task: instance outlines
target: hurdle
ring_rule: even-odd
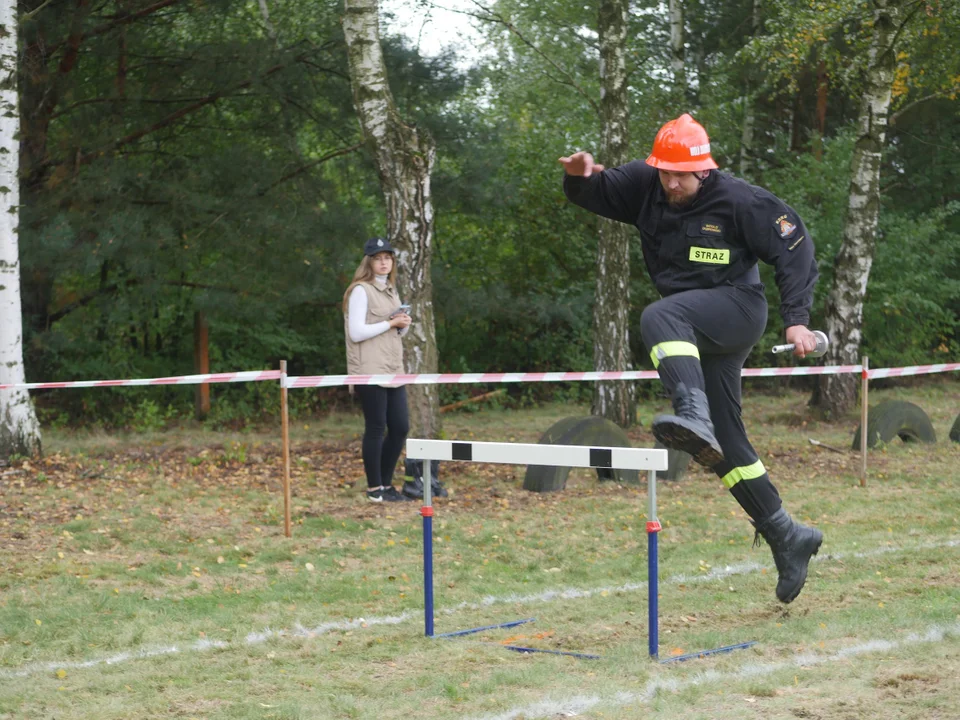
[[[648,510],[646,528],[648,543],[648,653],[655,660],[658,656],[658,554],[657,535],[662,528],[657,518],[656,471],[668,469],[667,450],[617,447],[604,447],[409,439],[406,443],[406,454],[409,459],[424,461],[422,521],[423,541],[425,637],[434,638],[462,636],[499,628],[513,627],[536,619],[531,618],[436,635],[434,631],[434,614],[432,528],[433,517],[430,460],[476,462],[502,464],[645,470],[648,477]],[[545,652],[592,659],[600,656],[577,653],[508,647],[519,652]]]

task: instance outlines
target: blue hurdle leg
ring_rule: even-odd
[[[431,638],[434,634],[433,579],[432,556],[432,507],[425,506],[420,510],[423,517],[423,527],[424,591],[425,635]]]
[[[648,617],[649,653],[650,657],[656,659],[658,655],[659,638],[658,617],[658,534],[662,528],[657,518],[656,479],[656,471],[652,470],[648,472],[648,500],[649,504],[648,521],[646,525],[648,540]]]
[[[430,460],[423,460],[423,505],[421,510],[423,521],[424,592],[425,635],[431,638],[434,634],[434,608],[433,585],[432,538],[432,524],[433,512],[431,490],[432,479],[430,475]]]

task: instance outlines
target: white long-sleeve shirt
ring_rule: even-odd
[[[368,299],[365,289],[358,285],[353,290],[350,295],[348,305],[349,330],[350,338],[354,343],[359,343],[377,336],[391,329],[388,321],[366,324],[366,319],[368,308]],[[379,284],[386,284],[387,276],[375,276],[375,281]],[[403,336],[409,331],[409,327],[400,329],[400,335]]]

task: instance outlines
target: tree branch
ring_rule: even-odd
[[[142,284],[141,280],[131,280],[121,283],[115,283],[99,288],[85,296],[72,302],[47,317],[48,327],[73,312],[89,304],[101,296],[113,294],[123,287],[129,287]],[[180,287],[192,289],[211,290],[240,294],[250,294],[248,290],[222,286],[210,285],[185,281],[163,281],[161,285],[172,287]]]
[[[105,155],[170,125],[182,118],[239,90],[251,87],[257,78],[252,78],[239,83],[231,88],[213,93],[189,105],[177,110],[158,121],[125,136],[100,149],[82,154],[78,152],[78,156],[73,162],[76,168],[88,164]],[[259,79],[264,79],[284,69],[287,65],[279,64],[266,70]],[[55,164],[48,161],[42,166],[45,170]],[[62,166],[66,163],[61,162],[56,165]],[[294,60],[299,61],[300,57]]]
[[[889,46],[885,50],[885,52],[894,53],[900,36],[915,15],[924,4],[921,0],[916,0],[912,3],[913,7],[908,13],[906,17],[896,30],[893,37],[890,42]]]
[[[515,35],[527,46],[563,76],[567,78],[567,83],[587,101],[596,114],[600,114],[599,107],[592,97],[579,86],[573,76],[538,48],[522,34],[518,28],[501,14],[490,10],[477,0],[470,0],[486,15],[464,11],[454,10],[440,6],[435,6],[449,11],[474,17],[485,22],[496,22],[502,24]]]
[[[54,0],[45,0],[41,5],[28,12],[22,14],[19,19],[19,23],[24,23],[28,22],[33,19],[36,15]]]
[[[195,102],[204,98],[182,98],[160,99],[117,97],[99,97],[76,102],[66,107],[62,110],[51,115],[51,120],[59,118],[80,107],[89,105],[100,104],[135,103],[147,105],[151,104],[160,105],[179,104],[185,102]],[[223,97],[229,97],[225,93]]]
[[[335,69],[325,67],[310,61],[311,60],[302,60],[303,64],[322,72],[328,73],[349,81],[349,75]]]
[[[268,36],[273,40],[276,45],[279,45],[279,41],[277,32],[270,19],[269,12],[266,2],[266,0],[259,0],[259,6],[262,18],[264,22]]]
[[[363,147],[364,143],[363,141],[352,146],[329,152],[325,155],[302,166],[286,174],[274,182],[259,191],[257,195],[262,197],[273,188],[314,167],[335,157],[351,153]]]
[[[79,39],[81,42],[86,39],[103,34],[123,25],[130,24],[146,16],[177,3],[182,0],[159,0],[159,1],[143,9],[130,13],[114,15],[112,22],[106,23],[96,27],[87,32],[81,34]],[[49,45],[46,49],[45,53],[48,57],[61,48],[65,44],[62,42]]]
[[[917,106],[921,104],[937,98],[942,97],[954,92],[956,90],[942,90],[918,99],[906,105],[890,116],[888,123],[891,126],[895,124],[902,115]]]

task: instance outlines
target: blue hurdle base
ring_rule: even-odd
[[[560,655],[574,657],[580,659],[601,659],[600,655],[553,650],[524,647],[519,646],[505,645],[504,649],[522,653],[542,653]]]
[[[519,625],[535,621],[537,618],[528,618],[504,623],[485,626],[462,630],[439,634],[431,635],[428,637],[435,638],[449,638],[463,636],[477,633],[489,630],[515,627]]]
[[[529,618],[509,622],[428,636],[434,639],[444,638],[449,639],[491,630],[515,627],[527,623],[534,622],[537,618]],[[534,648],[510,645],[497,645],[511,651],[523,653],[542,653],[568,656],[583,659],[600,659],[601,656],[592,654]]]
[[[737,650],[748,648],[758,643],[755,641],[749,641],[743,643],[707,650],[677,656],[666,659],[660,660],[660,664],[666,664],[678,662],[683,662],[688,660],[701,658],[712,655],[727,653]]]

